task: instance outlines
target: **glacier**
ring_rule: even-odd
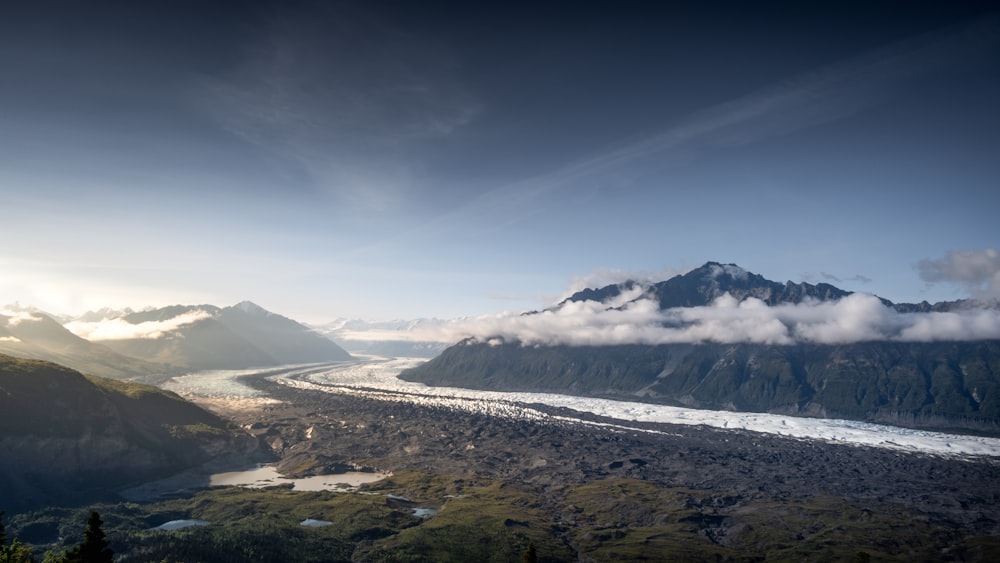
[[[846,420],[796,417],[776,414],[706,410],[548,393],[484,391],[450,387],[430,387],[420,383],[404,381],[397,377],[402,371],[426,361],[422,358],[393,358],[365,357],[356,361],[322,365],[287,366],[283,369],[223,371],[190,374],[173,379],[164,387],[190,397],[241,399],[259,392],[239,382],[241,378],[259,376],[284,385],[329,393],[350,394],[380,400],[411,403],[463,410],[491,416],[544,422],[575,423],[615,428],[624,431],[665,433],[663,428],[638,427],[631,423],[653,423],[710,427],[733,431],[751,431],[796,439],[872,447],[950,457],[987,458],[1000,456],[1000,438],[952,434]],[[533,405],[561,408],[603,417],[607,422],[597,422],[564,414],[557,415],[532,407]]]

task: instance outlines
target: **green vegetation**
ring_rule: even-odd
[[[96,511],[91,511],[88,519],[83,542],[69,551],[64,559],[65,563],[113,563],[113,552],[108,546],[105,534],[102,529],[103,522]]]
[[[42,361],[22,359],[0,355],[0,438],[5,449],[0,459],[0,496],[7,509],[23,509],[59,501],[87,502],[99,499],[109,491],[172,474],[200,464],[220,453],[242,452],[256,447],[255,441],[231,428],[228,422],[173,393],[150,386],[82,375],[72,369]]]
[[[244,561],[500,561],[653,560],[784,561],[853,560],[862,553],[877,561],[941,560],[992,561],[1000,559],[1000,537],[968,537],[954,529],[928,523],[924,517],[886,504],[858,505],[836,498],[743,501],[723,495],[630,479],[609,479],[545,489],[478,477],[456,477],[408,471],[363,487],[358,493],[296,492],[285,486],[263,489],[215,488],[184,498],[145,504],[121,503],[94,506],[104,516],[107,538],[118,562],[173,561],[229,562]],[[40,545],[58,537],[79,538],[87,510],[53,508],[17,515],[12,521],[11,534]],[[166,522],[183,519],[207,520],[210,524],[169,531],[151,529]],[[425,519],[412,514],[415,507],[437,509],[437,514]],[[331,522],[331,526],[305,527],[299,523],[309,518]],[[74,549],[70,544],[55,549]]]
[[[0,563],[30,563],[32,560],[30,547],[23,544],[16,538],[9,544],[7,542],[6,531],[3,522],[3,511],[0,511]]]

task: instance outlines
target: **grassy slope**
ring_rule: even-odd
[[[80,425],[118,417],[129,426],[149,429],[189,425],[223,430],[227,428],[227,422],[172,393],[152,386],[83,375],[72,369],[44,361],[24,359],[0,355],[0,427],[7,436],[22,433],[36,433],[48,436],[72,435],[80,431]]]
[[[147,504],[104,505],[97,507],[107,523],[105,528],[121,562],[154,560],[218,562],[249,561],[518,561],[529,541],[535,544],[540,561],[612,560],[747,561],[810,561],[851,560],[859,550],[880,561],[935,560],[995,561],[1000,555],[1000,537],[965,537],[953,530],[927,524],[919,515],[900,511],[889,505],[856,506],[839,499],[766,501],[738,504],[724,496],[629,479],[600,480],[546,492],[503,481],[410,472],[362,488],[365,494],[293,491],[282,487],[260,490],[225,488],[204,491],[192,497]],[[51,509],[12,518],[10,531],[32,541],[60,533],[71,544],[81,534],[87,511]],[[169,532],[149,531],[150,527],[181,517],[211,521],[209,526]],[[440,509],[437,515],[424,520],[410,514],[413,506]],[[331,521],[331,527],[311,528],[298,525],[306,517]],[[403,496],[411,502],[391,499],[389,495]]]
[[[144,385],[88,376],[57,364],[0,355],[0,439],[7,449],[0,458],[0,500],[9,509],[49,502],[53,499],[84,498],[143,479],[160,477],[200,464],[215,454],[236,449],[238,441],[228,422],[170,392]]]

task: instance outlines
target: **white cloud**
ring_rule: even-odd
[[[577,276],[572,279],[567,290],[559,299],[560,301],[569,297],[575,293],[588,288],[599,288],[611,285],[622,284],[631,281],[643,285],[650,285],[657,282],[669,279],[687,272],[694,268],[676,269],[668,266],[659,271],[650,271],[632,272],[611,268],[600,268],[590,273],[581,276]]]
[[[165,333],[183,326],[211,317],[211,313],[201,310],[194,310],[163,321],[151,321],[133,324],[121,318],[110,319],[97,322],[82,322],[76,321],[65,324],[65,328],[77,335],[90,341],[136,339],[156,339],[162,337]]]
[[[706,306],[660,310],[655,299],[641,298],[618,308],[594,301],[570,302],[559,308],[528,315],[509,313],[422,324],[405,331],[395,330],[349,331],[339,336],[352,340],[386,340],[453,343],[469,338],[491,343],[500,338],[529,345],[596,345],[694,343],[749,343],[779,345],[802,343],[841,344],[865,341],[899,341],[908,342],[1000,339],[1000,309],[973,309],[943,313],[897,313],[871,294],[855,293],[836,301],[817,301],[769,306],[755,297],[738,301],[727,293]]]
[[[30,311],[18,311],[2,310],[0,312],[0,316],[7,317],[6,325],[12,328],[17,326],[24,321],[38,321],[43,319]]]
[[[15,342],[20,342],[22,341],[18,338],[13,336],[4,336],[0,337],[0,342],[10,342],[17,343]]]
[[[935,260],[927,259],[920,261],[917,266],[921,278],[928,283],[948,282],[963,285],[967,288],[971,295],[980,298],[1000,298],[1000,252],[995,247],[981,250],[949,251],[944,258]]]

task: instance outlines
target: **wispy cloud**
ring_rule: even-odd
[[[110,319],[97,322],[86,322],[74,321],[64,325],[66,329],[83,338],[94,341],[134,339],[154,339],[161,338],[165,333],[210,317],[211,313],[201,310],[194,310],[163,321],[151,321],[133,324],[121,318]]]
[[[294,12],[290,9],[274,15],[256,37],[263,39],[246,47],[244,61],[228,71],[205,80],[206,93],[202,102],[215,119],[230,132],[297,167],[318,190],[334,195],[355,206],[377,210],[396,205],[411,183],[406,150],[409,143],[423,139],[445,137],[474,118],[480,106],[457,78],[457,64],[449,51],[423,38],[410,35],[351,6],[327,4]]]
[[[1000,299],[1000,252],[995,247],[982,250],[949,251],[944,258],[921,260],[917,266],[921,278],[928,283],[937,283],[942,282],[959,284],[965,287],[971,295],[979,298]]]
[[[872,282],[873,280],[866,276],[859,274],[847,277],[842,277],[826,272],[820,272],[819,277],[825,280],[835,282],[857,282],[865,284]],[[813,279],[815,276],[807,275],[806,274],[805,279]]]
[[[886,100],[921,76],[949,68],[956,64],[974,64],[987,61],[1000,41],[1000,18],[990,18],[970,24],[897,42],[860,56],[808,72],[695,114],[656,135],[578,161],[551,172],[497,187],[426,224],[425,230],[439,229],[468,216],[491,218],[476,225],[485,232],[501,229],[546,209],[540,202],[542,198],[568,188],[580,191],[591,181],[654,156],[661,162],[676,158],[687,158],[716,147],[746,144],[814,127],[853,115]]]

